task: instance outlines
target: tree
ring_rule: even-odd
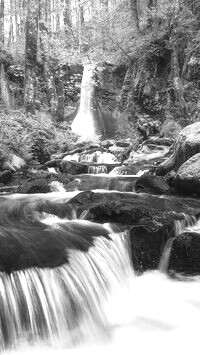
[[[130,4],[131,14],[133,20],[136,28],[139,32],[140,31],[139,16],[139,9],[138,4],[139,6],[139,0],[130,0]]]
[[[35,113],[35,109],[36,87],[36,73],[37,51],[38,25],[38,15],[39,13],[38,2],[35,2],[35,0],[28,0],[27,14],[26,18],[25,31],[26,40],[25,53],[25,87],[24,100],[25,108],[27,112]]]
[[[4,0],[1,0],[0,3],[0,37],[3,44],[4,42]]]

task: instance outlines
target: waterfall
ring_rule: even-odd
[[[94,64],[85,65],[82,79],[80,104],[78,112],[72,123],[71,127],[73,132],[80,136],[84,141],[90,140],[95,141],[99,139],[99,137],[103,135],[105,130],[102,115],[96,100],[96,92],[95,94],[97,83],[95,77],[96,72],[96,68]]]
[[[175,230],[174,232],[175,236],[167,240],[167,241],[163,250],[162,255],[160,260],[158,269],[162,272],[166,273],[168,268],[171,251],[173,243],[177,236],[188,230],[191,230],[197,223],[195,216],[184,214],[184,219],[175,221]]]
[[[67,256],[66,262],[56,267],[30,267],[12,271],[8,273],[0,271],[0,303],[1,307],[0,318],[0,351],[10,347],[17,346],[22,342],[36,342],[43,340],[53,345],[65,343],[69,345],[79,341],[89,334],[94,336],[99,332],[107,334],[109,323],[105,309],[108,296],[118,284],[122,285],[126,283],[126,279],[133,273],[130,257],[129,237],[128,232],[122,232],[108,224],[100,225],[87,221],[62,219],[57,216],[44,212],[37,212],[37,201],[31,202],[26,198],[18,201],[9,199],[2,208],[0,237],[1,251],[4,246],[2,242],[3,235],[9,235],[8,243],[13,242],[18,248],[18,238],[22,239],[27,251],[27,259],[29,248],[31,253],[36,253],[32,243],[38,245],[39,241],[35,234],[34,225],[38,223],[44,226],[43,232],[51,233],[47,241],[46,248],[50,248],[52,234],[60,233],[57,242],[58,246],[61,238],[65,238],[67,242],[65,252]],[[82,244],[81,240],[90,238],[91,232],[94,238],[86,253],[77,243]],[[14,226],[18,219],[22,230],[17,236]],[[29,237],[33,233],[33,242]],[[77,232],[81,235],[76,239]],[[25,227],[29,222],[29,229]],[[73,238],[68,237],[70,232]],[[34,210],[32,216],[30,209]],[[40,253],[35,256],[40,258]],[[20,211],[15,209],[21,207]],[[44,210],[45,205],[41,208]]]

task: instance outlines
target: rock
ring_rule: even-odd
[[[169,271],[173,271],[178,273],[182,273],[190,275],[200,274],[200,234],[192,232],[186,232],[179,235],[174,241],[172,246],[168,269]]]
[[[127,148],[131,146],[131,142],[130,138],[126,138],[128,139],[121,139],[116,141],[116,145],[119,147],[122,147]]]
[[[182,194],[195,194],[199,196],[200,194],[200,153],[193,155],[190,159],[189,159],[183,164],[181,166],[178,170],[175,176],[174,181],[175,190]]]
[[[140,176],[136,182],[135,186],[135,190],[138,192],[143,192],[155,194],[166,194],[168,193],[170,189],[163,177],[158,176],[154,175],[145,174],[141,176]]]
[[[127,149],[124,148],[116,145],[109,147],[108,150],[110,153],[114,154],[115,157],[117,161],[123,162],[124,159],[127,158],[127,151],[128,153]]]
[[[165,138],[164,136],[164,138],[156,137],[150,137],[149,139],[144,142],[144,144],[154,144],[160,146],[158,145],[165,146],[171,146],[174,142],[174,140],[169,138]]]
[[[176,174],[174,170],[171,171],[164,176],[164,178],[166,182],[170,187],[174,187],[174,181]]]
[[[37,179],[37,180],[30,182],[25,183],[19,187],[18,192],[19,193],[29,194],[40,193],[46,193],[51,192],[51,191],[48,180],[46,179]]]
[[[59,165],[59,168],[62,173],[64,172],[68,174],[75,175],[80,174],[84,174],[88,172],[88,166],[77,162],[73,161],[62,160]]]
[[[115,145],[115,140],[107,139],[105,141],[104,139],[101,143],[101,146],[104,148],[109,148],[111,146]]]
[[[60,201],[49,201],[41,196],[35,196],[34,201],[28,197],[21,199],[14,199],[10,200],[5,198],[0,199],[1,217],[0,252],[0,271],[5,272],[9,274],[14,271],[35,267],[44,268],[48,267],[50,268],[59,266],[69,261],[69,252],[72,250],[80,250],[86,253],[93,244],[95,237],[101,236],[109,239],[108,232],[102,225],[91,223],[84,221],[67,221],[59,223],[53,228],[46,224],[41,222],[40,219],[45,219],[41,212],[47,212],[45,210],[61,212]]]
[[[157,146],[153,145],[153,147],[150,145],[143,145],[140,149],[136,151],[132,151],[128,159],[124,161],[124,164],[131,165],[141,165],[139,166],[149,163],[147,164],[152,164],[160,160],[161,161],[163,161],[164,157],[168,154],[170,148],[162,146]]]
[[[163,212],[163,216],[152,218],[143,218],[139,223],[139,225],[135,226],[130,229],[130,234],[131,248],[133,265],[135,271],[139,272],[143,272],[147,270],[157,269],[159,264],[160,259],[166,242],[170,237],[174,237],[174,218],[169,216],[171,215]]]
[[[46,167],[49,168],[53,168],[51,167],[55,168],[59,167],[60,163],[61,163],[62,159],[53,159],[49,161],[44,164],[43,167],[46,168]]]
[[[173,170],[177,171],[181,165],[194,155],[198,153],[200,153],[200,122],[197,122],[192,124],[185,127],[180,133],[178,137],[174,146],[174,150],[172,155],[166,160],[157,167],[156,172],[157,175],[166,175],[169,171]]]
[[[0,183],[7,184],[12,180],[13,175],[10,170],[6,170],[2,172],[0,172]]]
[[[167,197],[162,197],[154,195],[146,195],[134,193],[110,191],[110,192],[105,191],[99,192],[93,192],[88,190],[82,192],[69,201],[70,204],[73,204],[73,208],[81,213],[85,210],[90,210],[94,207],[98,207],[97,211],[93,211],[93,215],[91,215],[92,220],[99,222],[110,220],[111,213],[113,216],[113,222],[125,223],[128,220],[119,221],[118,217],[119,213],[123,212],[123,216],[127,215],[131,223],[138,220],[141,215],[138,211],[145,210],[145,215],[152,215],[152,210],[155,210],[154,216],[158,215],[160,212],[171,211],[178,213],[183,213],[191,215],[199,216],[200,212],[199,203],[198,199],[173,198],[173,196]],[[104,218],[98,212],[101,208],[103,212]],[[111,211],[115,211],[116,208],[117,213]]]
[[[119,177],[112,177],[108,175],[101,176],[97,175],[84,175],[78,176],[72,181],[68,184],[65,187],[67,191],[76,190],[84,191],[87,190],[93,190],[98,189],[107,190],[128,191],[134,191],[135,182],[137,178],[133,177],[127,177],[123,176]]]

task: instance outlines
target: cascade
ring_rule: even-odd
[[[129,243],[129,236],[127,232],[115,231],[110,224],[98,225],[87,221],[63,219],[45,212],[41,212],[37,205],[37,198],[31,202],[26,198],[16,200],[8,199],[2,206],[0,237],[1,250],[3,246],[2,237],[10,233],[8,243],[11,243],[13,238],[18,238],[14,227],[19,220],[18,229],[21,237],[28,255],[29,250],[36,255],[36,264],[41,252],[37,255],[30,238],[30,234],[33,233],[33,243],[36,243],[36,250],[39,242],[35,234],[34,225],[41,229],[39,222],[44,226],[43,233],[47,232],[55,234],[60,233],[60,238],[66,238],[66,246],[67,262],[55,267],[27,267],[7,273],[0,271],[0,302],[1,306],[0,319],[0,351],[8,347],[18,346],[20,342],[35,342],[44,340],[53,345],[64,342],[69,345],[79,341],[87,334],[93,335],[97,332],[105,332],[108,327],[108,320],[104,308],[108,295],[118,283],[122,284],[126,283],[126,277],[133,274],[130,258]],[[77,239],[79,245],[83,240],[90,238],[89,233],[93,235],[93,241],[87,251],[77,248],[76,233],[83,228],[84,230]],[[53,237],[49,236],[45,247],[49,248]],[[101,234],[104,230],[108,237]],[[0,259],[2,264],[2,252]],[[59,238],[57,244],[59,247]],[[42,208],[46,206],[46,202]],[[15,210],[20,207],[20,210]]]
[[[184,214],[184,219],[175,221],[175,230],[174,232],[175,236],[167,240],[166,244],[163,250],[162,255],[160,260],[158,269],[162,272],[167,272],[170,256],[173,243],[177,236],[188,230],[192,230],[194,229],[196,224],[199,225],[195,216]]]
[[[92,165],[94,166],[88,166],[88,173],[91,174],[107,174],[108,172],[107,166],[103,165],[97,165],[99,166]]]
[[[93,163],[91,162],[96,162],[96,152],[91,154],[85,153],[80,154],[79,162],[84,163],[84,162],[88,162]]]
[[[96,94],[96,85],[97,85],[95,77],[96,72],[96,68],[94,64],[89,64],[84,66],[84,70],[82,79],[81,90],[80,106],[79,107],[78,112],[72,123],[71,127],[73,132],[82,137],[82,139],[86,141],[89,140],[95,141],[99,139],[100,136],[104,135],[105,129],[103,120],[101,112],[99,107],[97,103]]]
[[[194,277],[190,280],[172,281],[163,273],[158,271],[148,272],[137,278],[132,267],[130,252],[129,232],[122,232],[115,226],[105,223],[101,225],[84,220],[87,216],[87,210],[83,211],[78,220],[69,220],[73,216],[77,218],[76,212],[65,210],[65,202],[76,193],[66,193],[62,191],[44,195],[12,195],[1,198],[0,229],[0,303],[1,307],[0,318],[0,351],[13,355],[29,354],[33,355],[45,353],[52,355],[65,354],[90,355],[103,353],[108,355],[126,351],[126,355],[132,355],[133,351],[137,354],[148,354],[160,355],[161,351],[165,355],[176,352],[197,354],[200,322],[200,309],[199,305],[200,291],[200,277]],[[8,273],[2,271],[2,250],[7,239],[18,249],[22,243],[27,251],[34,252],[34,246],[38,244],[45,233],[50,233],[45,248],[50,249],[53,237],[57,235],[55,250],[61,241],[67,240],[62,249],[67,255],[67,262],[53,267],[43,267],[35,266],[14,270]],[[198,230],[200,222],[193,217],[184,214],[184,218],[175,224],[175,236],[186,230]],[[86,251],[77,247],[76,241],[90,244]],[[39,236],[35,232],[36,226],[42,230]],[[167,270],[167,259],[161,271]],[[63,218],[63,210],[68,217]],[[55,186],[56,192],[60,188]],[[39,253],[38,258],[43,256]]]

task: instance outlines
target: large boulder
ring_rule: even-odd
[[[187,274],[189,275],[200,274],[200,234],[192,232],[186,232],[179,235],[174,241],[172,246],[168,269],[170,271]]]
[[[172,155],[166,160],[162,163],[160,164],[156,170],[156,174],[159,175],[164,175],[168,173],[169,171],[173,170],[177,171],[179,167],[191,157],[196,154],[200,152],[200,122],[197,122],[192,124],[185,127],[180,133],[178,137],[174,146],[174,150]]]
[[[184,194],[195,194],[199,196],[200,194],[200,153],[193,155],[190,159],[189,159],[183,164],[181,166],[178,170],[175,176],[174,180],[174,184],[175,188],[179,193]]]
[[[141,176],[140,176],[136,182],[135,186],[135,190],[138,192],[143,192],[157,194],[167,194],[169,191],[170,190],[168,185],[164,179],[163,177],[154,175],[145,174]]]

